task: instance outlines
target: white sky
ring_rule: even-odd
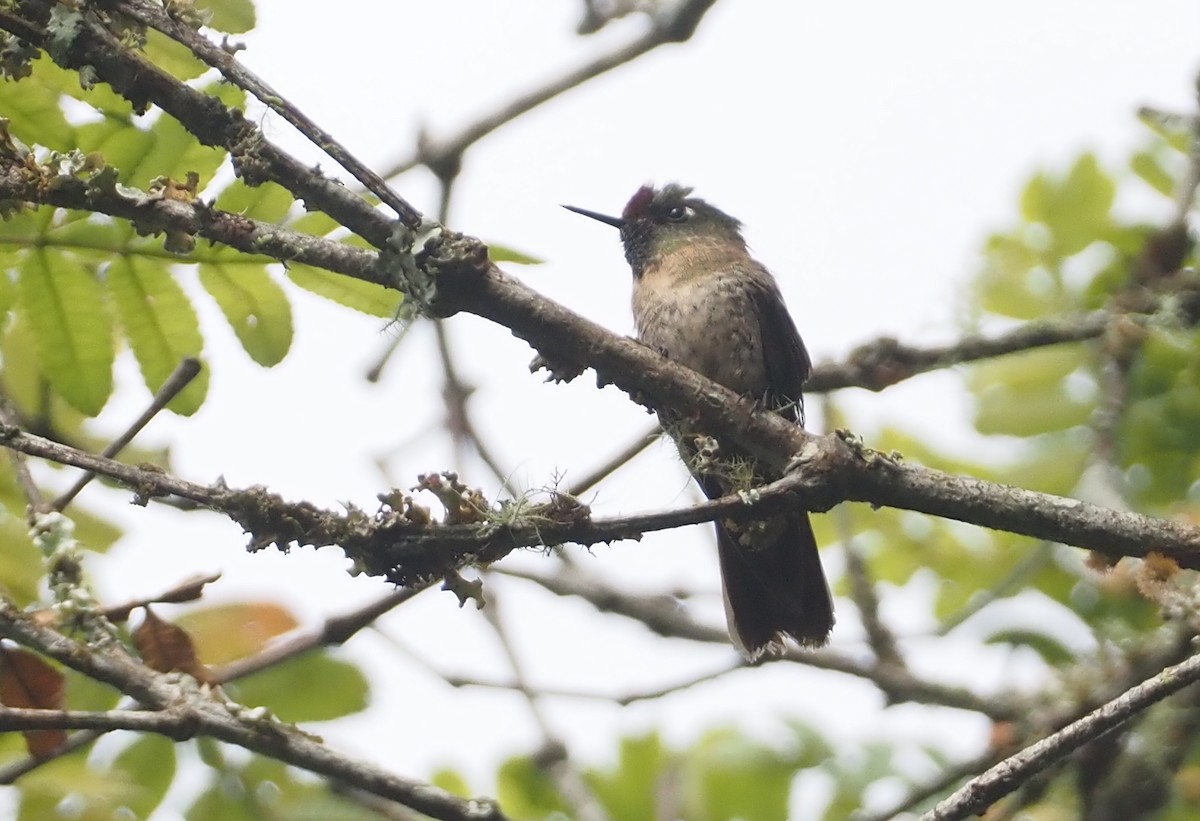
[[[619,333],[629,333],[628,275],[614,232],[559,209],[566,202],[615,213],[643,182],[681,181],[743,221],[756,254],[775,271],[814,359],[828,360],[882,334],[925,343],[953,339],[981,240],[1015,219],[1019,187],[1038,167],[1060,168],[1084,148],[1116,162],[1147,137],[1133,113],[1141,103],[1187,111],[1200,61],[1200,6],[1192,0],[1061,2],[772,3],[724,1],[708,16],[692,43],[671,47],[587,86],[494,134],[470,152],[456,195],[451,227],[545,257],[547,265],[512,271],[537,289]],[[418,472],[451,467],[492,491],[496,484],[478,464],[458,465],[429,429],[441,416],[438,373],[429,329],[417,328],[378,386],[361,379],[387,339],[377,322],[300,295],[294,351],[283,366],[267,371],[249,363],[214,310],[204,316],[213,380],[209,404],[192,420],[157,419],[146,441],[172,441],[177,472],[191,480],[265,484],[293,498],[368,505],[387,484],[372,462],[387,453],[393,483],[410,486]],[[594,38],[576,38],[577,3],[342,1],[335,6],[260,0],[260,24],[242,58],[278,90],[378,169],[409,153],[421,125],[437,137],[637,32],[636,19]],[[780,716],[811,721],[847,746],[878,735],[936,742],[956,756],[974,753],[987,727],[954,714],[935,719],[912,707],[881,711],[879,696],[843,676],[778,667],[746,672],[661,701],[620,709],[593,702],[553,701],[554,726],[588,762],[608,759],[620,735],[660,726],[679,744],[727,721],[778,738]],[[651,421],[613,388],[598,392],[587,375],[568,387],[545,385],[525,369],[533,353],[510,334],[472,316],[448,322],[461,370],[480,389],[472,405],[479,423],[521,485],[548,485],[556,470],[580,476]],[[538,738],[518,696],[450,689],[375,634],[365,634],[343,651],[371,668],[375,702],[368,714],[317,729],[334,747],[419,778],[443,763],[467,770],[481,791],[500,756],[530,750]],[[152,593],[198,571],[225,570],[213,600],[259,597],[286,602],[308,620],[345,611],[382,593],[381,582],[347,577],[339,550],[244,555],[238,528],[216,518],[130,509],[124,516],[129,535],[96,572],[104,595],[115,600]],[[622,693],[685,678],[731,659],[732,649],[679,647],[617,620],[597,619],[586,606],[513,584],[496,588],[535,683]],[[458,610],[451,595],[430,593],[383,621],[388,636],[449,672],[507,678],[501,652],[477,613]],[[716,593],[717,574],[707,529],[697,528],[581,554],[584,566],[645,591],[684,585]],[[940,373],[883,393],[846,396],[862,433],[891,422],[963,442],[969,420],[956,375]],[[595,509],[604,514],[687,502],[695,494],[665,445],[601,490]],[[922,587],[885,597],[885,614],[904,632],[928,626]],[[955,680],[1019,683],[998,654],[950,675]],[[427,173],[399,179],[397,189],[423,210],[437,205]],[[844,604],[833,647],[864,653],[851,607]],[[111,402],[104,421],[114,430],[145,401],[141,388]],[[267,135],[317,161],[281,121],[266,118]],[[820,804],[818,779],[797,800],[800,809]],[[918,667],[941,671],[916,642]],[[533,555],[517,559],[536,570],[545,560]]]

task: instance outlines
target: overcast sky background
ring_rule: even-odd
[[[1148,136],[1134,114],[1141,104],[1190,111],[1200,62],[1200,5],[1191,0],[1064,2],[771,3],[724,0],[706,18],[695,37],[588,84],[495,133],[470,151],[455,197],[450,227],[545,258],[545,266],[509,269],[533,287],[618,333],[630,333],[629,276],[614,231],[560,209],[565,202],[615,213],[642,183],[679,181],[743,221],[754,253],[774,271],[815,361],[835,359],[881,334],[916,343],[952,340],[964,319],[965,289],[985,236],[1014,222],[1021,185],[1038,168],[1062,168],[1085,148],[1116,164]],[[428,328],[418,327],[377,386],[362,378],[389,338],[379,322],[298,294],[294,351],[282,366],[267,371],[248,361],[215,310],[203,316],[213,379],[209,402],[193,419],[157,419],[145,441],[173,443],[176,473],[193,480],[267,485],[287,496],[333,506],[344,499],[369,507],[388,484],[412,485],[418,472],[451,468],[493,492],[497,483],[474,461],[460,466],[435,432],[442,411],[436,355]],[[411,152],[419,127],[444,136],[533,86],[636,35],[644,21],[635,18],[589,39],[574,35],[581,5],[573,2],[400,2],[344,0],[335,6],[259,0],[259,23],[240,59],[372,166],[382,169]],[[419,778],[444,763],[466,770],[484,792],[499,756],[531,750],[538,737],[518,696],[451,689],[410,659],[396,644],[449,672],[506,678],[502,653],[478,613],[458,609],[451,593],[428,592],[341,651],[370,667],[375,701],[369,713],[318,730],[333,747]],[[847,746],[882,732],[970,756],[985,741],[986,726],[953,714],[934,720],[917,708],[882,709],[876,693],[844,677],[794,667],[745,671],[665,700],[621,709],[588,700],[553,702],[555,729],[590,762],[610,759],[618,736],[658,726],[680,744],[723,722],[779,739],[780,716],[814,722]],[[533,352],[503,329],[467,315],[447,323],[464,377],[480,387],[471,408],[517,483],[536,487],[589,470],[653,421],[613,387],[598,391],[588,375],[567,386],[546,385],[526,371]],[[114,601],[156,592],[193,573],[224,570],[212,601],[255,597],[282,601],[310,621],[363,604],[387,589],[379,581],[348,577],[340,550],[245,555],[239,530],[222,519],[119,507],[129,535],[97,571],[102,594]],[[512,583],[495,587],[535,683],[624,693],[687,678],[732,659],[732,649],[680,647],[613,619],[599,619],[584,605]],[[648,592],[684,585],[711,592],[702,605],[720,622],[717,573],[708,528],[695,528],[579,554],[585,567]],[[878,394],[845,393],[855,429],[867,438],[883,424],[897,424],[957,447],[970,441],[959,376],[942,372]],[[655,446],[594,498],[598,514],[688,503],[695,496],[669,446]],[[999,653],[952,672],[911,644],[919,670],[1004,688],[1036,674],[1036,665],[1013,672]],[[904,633],[929,627],[923,588],[886,594],[884,615]],[[436,187],[424,171],[398,179],[396,188],[420,209],[436,208]],[[115,431],[146,401],[142,388],[123,390],[102,419]],[[269,137],[330,169],[275,116],[262,123]],[[852,608],[844,603],[833,646],[864,652]],[[819,805],[820,781],[798,799],[799,807]],[[121,374],[139,382],[127,356]],[[114,497],[94,488],[93,506]],[[536,570],[545,558],[515,557]],[[388,479],[373,465],[387,455]]]

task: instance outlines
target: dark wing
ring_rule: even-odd
[[[754,278],[753,296],[760,325],[760,333],[768,385],[765,400],[768,406],[803,425],[804,417],[802,386],[811,372],[811,360],[792,318],[774,281],[768,278]]]

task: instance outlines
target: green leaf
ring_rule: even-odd
[[[186,821],[261,821],[262,817],[256,802],[240,785],[232,786],[229,778],[218,778],[213,781],[212,785],[199,796],[185,814]]]
[[[58,817],[57,807],[64,797],[63,784],[69,784],[73,793],[85,800],[84,808],[101,804],[101,812],[108,811],[110,819],[113,806],[111,799],[119,797],[122,785],[109,783],[106,774],[99,772],[88,766],[86,751],[77,751],[46,763],[21,778],[18,789],[20,805],[17,817],[18,821],[44,821]],[[94,821],[95,815],[80,813],[74,817],[88,821]]]
[[[475,795],[465,777],[455,770],[447,768],[442,768],[434,772],[430,780],[430,784],[460,798],[469,798]]]
[[[197,655],[207,665],[222,665],[258,653],[271,641],[293,629],[298,625],[295,615],[287,607],[271,601],[237,601],[194,609],[178,618],[176,624],[188,632],[194,643]]]
[[[616,768],[606,772],[598,770],[587,773],[588,783],[612,818],[619,818],[625,821],[654,821],[662,815],[657,806],[664,772],[669,765],[670,757],[656,732],[639,737],[622,739]]]
[[[1155,190],[1167,197],[1173,197],[1176,187],[1176,179],[1165,170],[1157,153],[1151,150],[1136,152],[1131,159],[1130,166],[1132,171]]]
[[[311,234],[315,236],[324,237],[340,229],[344,230],[343,226],[331,217],[318,209],[300,214],[286,224],[295,231]]]
[[[132,812],[134,818],[148,818],[162,801],[171,785],[176,771],[176,755],[174,741],[163,736],[145,734],[138,738],[117,756],[110,771],[110,778],[119,779],[127,785],[127,793],[120,805]]]
[[[253,756],[245,767],[239,770],[224,769],[186,813],[187,821],[258,821],[262,819],[279,819],[289,821],[379,821],[380,815],[372,809],[343,796],[333,793],[327,784],[298,778],[282,763],[260,756]]]
[[[36,601],[39,596],[41,582],[45,574],[42,555],[27,535],[29,528],[23,513],[28,502],[18,493],[5,491],[3,501],[5,506],[0,509],[0,555],[0,591],[21,607]],[[2,468],[6,483],[11,477],[12,467],[10,463]]]
[[[799,767],[794,757],[756,742],[734,730],[717,730],[709,733],[687,754],[684,765],[683,792],[687,816],[715,821],[785,821],[788,817],[788,802],[792,780]]]
[[[975,428],[984,435],[1005,435],[1027,437],[1070,429],[1088,423],[1095,408],[1094,402],[1077,400],[1068,391],[1063,383],[1047,386],[1030,395],[1023,395],[1019,390],[998,386],[981,393],[975,419]]]
[[[1095,156],[1089,153],[1081,156],[1062,180],[1054,180],[1040,173],[1029,182],[1022,196],[1022,214],[1027,221],[1042,223],[1051,231],[1053,256],[1064,257],[1077,253],[1101,237],[1109,222],[1108,215],[1115,197],[1115,181],[1101,169]]]
[[[69,817],[78,821],[110,821],[115,818],[147,818],[159,804],[173,780],[175,769],[174,743],[163,737],[147,735],[139,739],[117,756],[110,767],[89,766],[86,748],[45,764],[22,778],[19,787],[21,799],[19,817],[23,821],[38,821],[65,817],[57,809],[67,794],[75,797]]]
[[[1050,295],[1045,289],[1038,290],[1034,288],[1033,274],[1041,263],[1040,255],[1019,236],[994,235],[990,237],[984,249],[983,268],[976,280],[976,288],[980,307],[984,310],[1004,316],[1020,319],[1034,319],[1047,313],[1051,306]]]
[[[174,118],[165,114],[158,118],[147,132],[151,141],[145,150],[129,165],[119,167],[123,181],[144,189],[156,178],[167,177],[180,181],[185,180],[189,171],[197,173],[200,179],[200,190],[204,187],[228,155],[225,150],[203,145]]]
[[[495,263],[506,262],[525,265],[539,265],[544,263],[544,259],[539,258],[512,248],[496,244],[487,244],[489,258]]]
[[[1066,386],[1067,377],[1086,363],[1082,345],[1062,345],[1002,357],[976,365],[970,372],[969,386],[977,398],[976,427],[981,433],[1028,436],[1066,429],[1087,422],[1095,404],[1094,398],[1077,398]]]
[[[0,359],[3,363],[3,374],[4,390],[8,397],[26,416],[35,418],[44,416],[47,411],[45,393],[43,389],[44,379],[38,357],[29,355],[36,345],[34,334],[26,317],[18,310],[0,338]]]
[[[41,59],[35,62],[35,74],[46,87],[47,91],[52,97],[55,91],[83,102],[106,116],[121,117],[128,119],[133,116],[132,105],[117,93],[106,83],[96,83],[89,89],[85,89],[81,86],[79,71],[64,69],[47,59]]]
[[[0,112],[10,121],[9,129],[12,134],[31,147],[35,144],[61,151],[66,151],[73,147],[73,129],[68,123],[59,104],[63,91],[58,85],[65,73],[53,71],[53,65],[46,57],[34,61],[34,70],[31,76],[15,82],[7,79],[0,81]]]
[[[44,235],[46,244],[55,248],[72,250],[94,262],[108,261],[114,253],[120,253],[129,236],[126,227],[107,217],[84,214],[82,219],[71,219],[50,228]],[[93,255],[88,252],[100,252]]]
[[[112,390],[112,368],[114,359],[113,328],[103,297],[103,291],[93,273],[71,256],[40,251],[27,257],[19,272],[19,287],[21,310],[32,329],[42,370],[55,391],[77,410],[90,416],[98,414],[105,404]]]
[[[1158,136],[1162,138],[1167,145],[1179,152],[1190,156],[1192,143],[1194,139],[1193,128],[1189,117],[1173,115],[1163,115],[1158,112],[1148,109],[1142,109],[1138,114],[1139,120]]]
[[[100,152],[107,164],[118,169],[123,183],[146,189],[155,178],[166,176],[182,182],[189,172],[197,172],[202,190],[225,159],[228,153],[223,149],[203,145],[170,115],[162,114],[147,128],[142,128],[132,121],[123,117],[113,117],[78,128],[77,145],[83,152]],[[235,87],[210,85],[202,89],[229,106],[240,107],[244,102],[244,93]]]
[[[207,70],[207,65],[193,54],[189,48],[151,28],[147,33],[145,56],[154,65],[181,80],[188,80],[198,77]]]
[[[285,357],[291,345],[293,330],[290,305],[282,288],[272,279],[265,266],[256,263],[236,264],[206,264],[199,265],[199,274],[202,285],[214,298],[246,351],[255,362],[268,367],[277,364]]]
[[[155,135],[137,126],[130,121],[109,118],[98,122],[84,124],[77,129],[77,144],[80,150],[86,153],[99,153],[108,165],[120,170],[122,180],[129,183],[144,156],[150,151],[155,142]]]
[[[283,721],[294,723],[333,720],[365,709],[369,700],[369,684],[359,668],[350,663],[332,658],[329,653],[323,651],[310,653],[254,674],[229,685],[240,702],[253,706],[264,705]],[[304,687],[297,687],[296,682],[306,682]]]
[[[214,204],[217,209],[270,223],[279,223],[286,217],[295,201],[294,194],[277,184],[269,182],[253,187],[247,185],[239,179],[235,181],[223,190]]]
[[[68,704],[71,709],[100,711],[113,710],[124,696],[118,689],[70,669],[64,670],[67,681]]]
[[[542,819],[555,813],[568,815],[568,806],[544,768],[530,756],[512,757],[502,764],[497,774],[497,799],[509,817],[517,819]]]
[[[14,305],[16,298],[16,288],[7,270],[0,270],[0,327],[3,327],[8,312]]]
[[[342,305],[369,315],[389,319],[395,319],[404,296],[397,291],[375,284],[310,266],[299,264],[288,264],[288,277],[299,287]]]
[[[250,31],[256,24],[256,12],[254,4],[249,0],[209,0],[204,5],[212,14],[208,27],[228,34],[238,34]]]
[[[70,515],[75,524],[76,539],[88,550],[97,553],[105,552],[123,535],[123,531],[110,521],[90,512],[85,507],[73,506]],[[135,447],[131,447],[122,452],[126,458],[135,457],[144,452]]]
[[[1048,663],[1055,666],[1066,664],[1074,659],[1074,654],[1063,644],[1050,636],[1032,631],[1016,629],[995,631],[985,639],[985,643],[994,645],[1003,644],[1028,647],[1036,652]]]
[[[191,302],[165,265],[153,265],[131,256],[115,260],[108,273],[107,284],[131,347],[138,362],[147,386],[152,393],[158,391],[184,358],[199,356],[204,346],[199,321]],[[169,408],[182,415],[190,415],[200,408],[206,395],[209,374],[207,368],[201,368],[199,375],[169,404]]]
[[[1004,483],[1055,495],[1068,496],[1074,491],[1087,464],[1094,458],[1093,445],[1090,435],[1041,436],[1036,449],[1025,458],[1006,466],[998,475],[998,480]]]

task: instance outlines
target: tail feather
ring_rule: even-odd
[[[809,519],[805,513],[790,513],[771,525],[780,526],[765,539],[749,539],[750,546],[740,543],[728,523],[717,521],[718,548],[723,582],[725,608],[731,639],[749,661],[783,652],[785,636],[807,647],[826,644],[834,623],[832,600]]]

